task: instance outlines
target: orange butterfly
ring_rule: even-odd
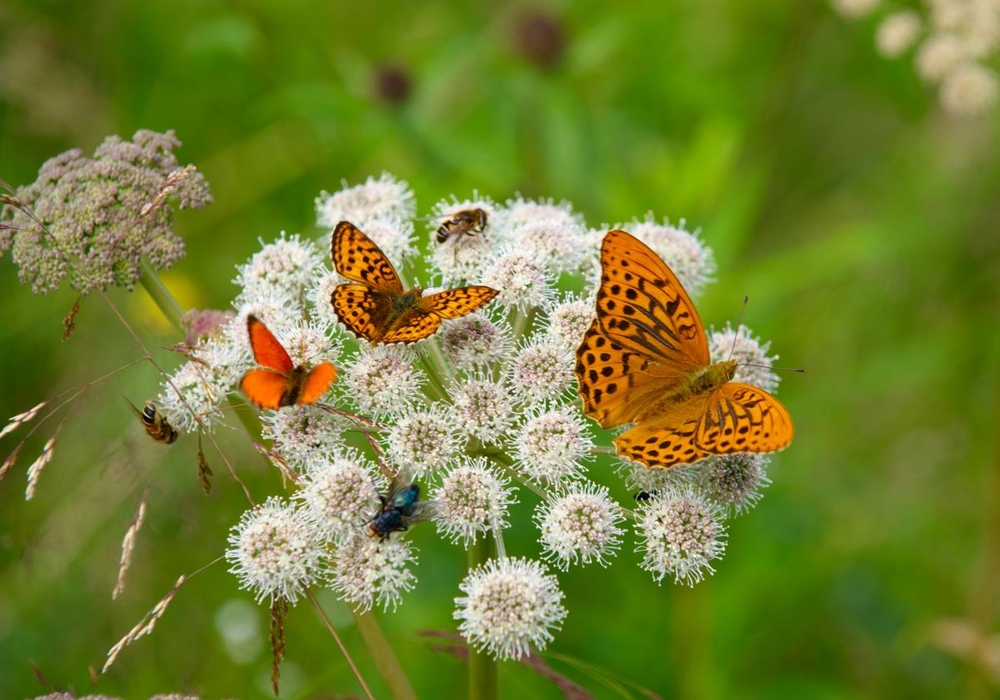
[[[771,452],[783,449],[792,441],[793,425],[787,410],[769,393],[750,385],[732,381],[738,364],[731,360],[711,364],[706,334],[694,306],[673,272],[650,248],[625,231],[611,230],[604,238],[601,254],[602,276],[596,304],[597,314],[577,351],[576,374],[586,413],[606,428],[634,422],[634,426],[613,440],[619,454],[652,468],[668,468],[714,455],[744,452]]]
[[[314,403],[327,391],[337,376],[335,367],[330,362],[322,362],[307,371],[304,365],[294,366],[289,354],[262,321],[250,314],[247,318],[247,326],[251,345],[256,361],[265,367],[248,371],[241,380],[240,388],[250,401],[261,408],[272,409],[288,406]]]
[[[331,301],[336,315],[352,332],[376,345],[382,343],[410,343],[426,338],[436,332],[443,319],[454,319],[478,310],[494,298],[499,292],[487,286],[466,286],[424,296],[419,286],[405,292],[393,265],[377,245],[351,223],[342,220],[332,234],[332,258],[337,272],[357,284],[340,284],[333,291]]]

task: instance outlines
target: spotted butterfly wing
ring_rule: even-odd
[[[331,254],[336,271],[354,283],[338,284],[331,296],[331,303],[339,320],[356,335],[373,343],[410,343],[429,337],[437,331],[443,319],[454,319],[483,307],[497,294],[496,290],[482,286],[462,287],[424,296],[420,287],[404,290],[395,268],[377,245],[351,223],[343,221],[333,231]]]
[[[785,448],[792,440],[793,426],[787,410],[772,396],[759,388],[731,381],[737,368],[733,360],[710,364],[707,338],[695,307],[674,274],[649,248],[625,231],[609,231],[602,245],[602,276],[596,304],[597,315],[577,349],[576,376],[586,412],[607,428],[632,422],[634,426],[614,440],[618,453],[651,468],[667,468],[713,455],[740,452],[770,452]]]

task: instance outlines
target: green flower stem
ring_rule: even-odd
[[[382,630],[373,612],[361,613],[351,610],[357,628],[377,667],[381,677],[388,687],[392,697],[396,700],[416,700],[416,695],[409,681]]]
[[[469,651],[469,692],[468,696],[470,700],[495,700],[499,697],[498,690],[498,671],[496,661],[484,653],[477,652],[471,645]],[[468,562],[470,571],[480,565],[484,564],[490,557],[492,539],[488,534],[468,547]]]
[[[140,283],[166,318],[176,330],[182,331],[181,321],[184,311],[180,305],[159,278],[155,270],[147,259],[143,258],[141,265]]]
[[[184,310],[159,278],[156,271],[148,260],[144,258],[141,263],[140,283],[166,318],[178,332],[184,332],[180,320],[184,314]],[[260,422],[253,419],[252,414],[243,402],[238,400],[234,395],[230,394],[227,399],[235,414],[251,438],[258,443],[266,443],[262,437]]]
[[[419,360],[425,370],[430,381],[430,387],[437,399],[442,400],[446,399],[448,395],[446,389],[435,364],[442,359],[439,348],[437,354],[430,352],[434,357],[432,358],[425,352],[418,351]],[[433,342],[427,342],[428,348],[435,348]],[[439,364],[437,366],[444,366]]]

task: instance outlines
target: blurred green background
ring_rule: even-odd
[[[32,182],[42,161],[72,146],[90,153],[106,135],[174,129],[184,144],[178,159],[196,164],[212,184],[213,206],[178,215],[175,228],[187,241],[190,255],[168,275],[189,306],[225,308],[234,293],[234,266],[281,230],[315,235],[313,197],[387,170],[414,186],[421,215],[449,194],[566,198],[596,227],[653,213],[698,226],[719,260],[718,280],[698,302],[706,323],[735,322],[743,294],[751,295],[745,320],[789,366],[805,366],[806,375],[785,375],[780,394],[796,421],[796,441],[771,464],[772,485],[756,510],[731,522],[729,550],[712,578],[693,589],[656,583],[637,569],[630,539],[611,569],[588,568],[560,576],[570,614],[547,662],[601,697],[622,697],[580,664],[673,698],[989,697],[997,690],[1000,499],[997,446],[1000,297],[1000,135],[996,116],[961,122],[943,117],[906,58],[889,63],[873,51],[874,18],[848,23],[819,0],[600,3],[218,2],[8,0],[0,6],[0,176],[15,185]],[[35,697],[50,687],[139,698],[158,692],[191,692],[206,697],[254,697],[268,693],[267,615],[217,562],[184,586],[151,636],[135,643],[93,684],[106,652],[176,581],[217,557],[246,502],[215,458],[215,491],[206,498],[197,481],[192,437],[167,449],[146,440],[118,394],[140,401],[157,391],[157,373],[144,363],[91,388],[66,423],[33,502],[23,501],[24,473],[58,423],[39,429],[0,485],[0,698]],[[135,360],[142,354],[100,298],[86,298],[71,340],[59,340],[74,294],[33,297],[7,258],[0,260],[0,420]],[[420,630],[454,630],[451,614],[465,555],[418,527],[419,585],[396,614],[378,615],[420,698],[462,697],[464,662],[430,649]],[[359,692],[336,647],[306,604],[288,617],[283,698],[345,697]],[[110,601],[123,534],[146,487],[150,504],[125,594]],[[153,347],[176,342],[143,295],[110,295]],[[221,437],[256,495],[278,491],[277,476],[234,435]],[[503,697],[561,697],[555,686],[515,663],[500,668]],[[330,596],[323,600],[378,697],[387,695],[343,607]],[[526,493],[507,547],[514,554],[537,553]],[[0,443],[5,458],[24,433]]]

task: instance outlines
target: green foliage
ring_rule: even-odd
[[[283,229],[316,236],[312,200],[319,192],[387,170],[414,186],[421,214],[447,194],[568,198],[593,227],[645,214],[686,219],[716,251],[719,280],[699,303],[706,323],[735,321],[743,294],[751,296],[744,321],[803,375],[786,375],[779,394],[797,422],[796,441],[771,466],[772,485],[756,509],[732,523],[727,554],[714,577],[694,589],[653,584],[627,546],[613,567],[560,574],[571,615],[551,651],[577,660],[547,662],[602,697],[639,697],[632,683],[670,697],[942,697],[990,692],[975,659],[955,658],[929,643],[929,629],[940,618],[967,616],[987,633],[995,633],[1000,536],[996,440],[1000,370],[1000,168],[997,120],[947,121],[903,59],[891,64],[874,54],[871,23],[849,24],[816,0],[654,3],[567,3],[554,15],[565,33],[565,53],[555,67],[538,67],[517,51],[526,10],[483,3],[366,3],[45,2],[10,0],[0,11],[0,176],[15,185],[32,182],[42,161],[72,146],[90,152],[107,134],[176,129],[180,161],[196,163],[212,186],[214,205],[176,217],[189,252],[175,272],[197,285],[196,306],[223,308],[233,295],[233,266]],[[87,671],[175,582],[218,556],[246,501],[216,454],[209,453],[216,489],[206,498],[196,480],[196,442],[188,436],[168,449],[145,440],[119,393],[140,403],[160,381],[145,363],[91,389],[66,427],[33,501],[23,502],[24,472],[56,425],[40,429],[0,485],[0,697],[43,695],[31,664],[56,688],[134,697],[191,690],[205,697],[251,697],[269,688],[267,641],[246,659],[227,646],[217,628],[228,603],[248,599],[218,562],[184,586],[151,637],[135,642],[92,690]],[[0,346],[3,350],[0,420],[142,355],[99,297],[86,299],[73,337],[61,343],[61,320],[75,301],[69,291],[33,297],[7,258],[0,260]],[[379,617],[420,697],[456,697],[464,692],[464,662],[430,649],[419,630],[454,630],[451,613],[465,554],[417,527],[419,585],[397,613]],[[359,692],[342,657],[308,605],[298,605],[287,618],[284,698]],[[125,594],[112,603],[120,540],[147,485],[150,505]],[[237,436],[221,437],[254,495],[273,492],[275,475]],[[152,348],[176,342],[134,294],[110,293]],[[553,684],[510,662],[501,667],[501,696],[560,697]],[[339,602],[323,599],[377,697],[386,694]],[[409,75],[409,98],[389,105],[376,92],[378,73],[390,65]],[[530,528],[507,545],[512,555],[537,553]],[[266,636],[267,609],[251,614],[252,632]],[[2,439],[0,458],[17,445],[17,434]]]

